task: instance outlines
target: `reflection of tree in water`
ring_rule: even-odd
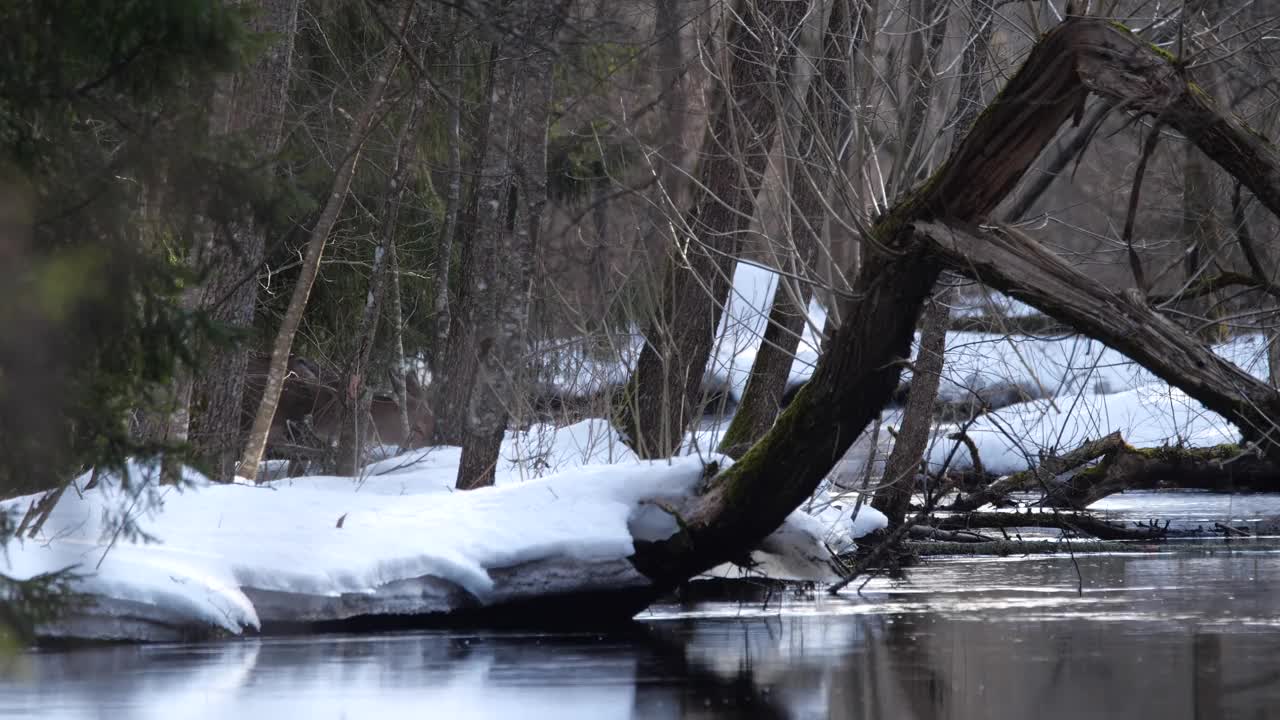
[[[616,632],[560,634],[453,630],[367,636],[281,637],[193,646],[117,647],[31,655],[34,703],[58,702],[68,707],[179,708],[195,702],[228,716],[265,699],[319,695],[339,703],[358,696],[363,710],[444,703],[450,706],[519,708],[527,716],[628,714],[637,718],[748,718],[829,717],[835,720],[974,718],[1009,720],[1028,718],[1158,717],[1162,720],[1270,717],[1280,698],[1280,671],[1271,670],[1280,637],[1246,626],[1242,631],[1151,615],[1153,622],[1107,621],[1145,608],[1130,595],[1113,599],[1100,595],[1088,599],[1087,613],[1077,617],[1052,605],[1052,620],[1018,607],[888,614],[788,614],[666,620],[635,624]],[[1141,589],[1156,611],[1172,606],[1165,591]],[[15,688],[0,681],[0,698]]]
[[[883,644],[887,654],[886,662],[889,672],[896,681],[911,712],[910,716],[922,720],[944,717],[947,704],[952,695],[941,659],[935,656],[932,649],[934,644],[925,638],[933,633],[933,619],[911,614],[905,614],[890,618],[885,624]]]
[[[742,646],[736,669],[729,673],[706,665],[690,656],[690,647],[700,621],[686,620],[650,624],[645,629],[643,645],[646,651],[640,656],[637,671],[636,717],[722,718],[791,718],[783,696],[759,685],[756,673],[756,659],[751,647],[750,634],[767,621],[760,619],[742,625]],[[653,706],[653,700],[664,702],[662,698],[647,697],[642,687],[655,677],[669,679],[675,686],[678,707],[665,712]]]
[[[1192,689],[1192,694],[1194,705],[1194,716],[1196,720],[1207,720],[1223,717],[1222,712],[1224,705],[1221,660],[1221,638],[1216,634],[1196,632],[1193,639],[1194,667]]]

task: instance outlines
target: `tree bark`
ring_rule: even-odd
[[[407,371],[403,338],[404,332],[403,310],[401,296],[400,269],[397,246],[393,242],[389,248],[390,276],[390,284],[388,290],[388,310],[386,317],[390,329],[392,354],[391,379],[393,390],[399,409],[400,436],[407,441],[411,436],[411,428],[409,418],[409,396],[407,382]],[[428,437],[421,440],[428,443],[433,439]],[[404,450],[408,444],[400,446],[400,450]]]
[[[257,10],[248,20],[252,32],[265,34],[270,43],[248,71],[234,78],[214,96],[211,132],[218,136],[245,132],[262,158],[271,160],[278,153],[283,134],[283,124],[297,24],[298,0],[252,0]],[[187,369],[180,369],[176,377],[169,435],[171,440],[191,439],[198,459],[216,481],[231,481],[241,438],[244,384],[250,348],[243,342],[233,346],[209,348],[208,360],[197,378]],[[265,228],[256,222],[246,208],[230,229],[235,244],[231,248],[208,237],[201,241],[203,257],[196,258],[198,264],[209,268],[210,274],[188,301],[191,306],[210,310],[214,320],[241,331],[252,328],[258,285],[255,278],[265,249]],[[274,163],[266,162],[260,172],[270,173]]]
[[[546,136],[551,108],[553,56],[547,48],[553,45],[568,6],[563,2],[554,8],[541,8],[531,1],[516,5],[511,22],[521,30],[503,45],[508,56],[496,70],[488,152],[478,195],[482,217],[476,242],[479,253],[471,259],[480,281],[472,328],[477,355],[476,379],[468,402],[466,430],[456,484],[460,490],[492,485],[500,448],[527,351],[527,330],[533,262],[546,200]]]
[[[1074,285],[1091,282],[1077,273],[1065,276],[1062,261],[1025,240],[1009,241],[1007,232],[959,238],[942,226],[921,234],[923,221],[946,218],[953,225],[987,218],[1065,121],[1082,110],[1088,92],[1124,99],[1131,111],[1160,113],[1166,123],[1181,130],[1274,211],[1280,211],[1280,165],[1275,148],[1230,116],[1221,113],[1172,69],[1167,59],[1120,27],[1098,19],[1072,18],[1044,36],[1012,79],[939,171],[877,221],[866,240],[884,249],[860,269],[846,315],[810,381],[764,437],[734,465],[707,481],[699,495],[680,511],[680,531],[664,541],[638,543],[631,562],[662,591],[707,568],[730,559],[771,532],[811,494],[833,464],[884,405],[896,387],[900,363],[908,351],[918,313],[943,264],[996,286],[1004,263],[1016,263],[1012,276],[1044,255],[1052,258],[1053,273],[1035,272],[1036,280],[1053,280],[1051,288],[1019,288],[1018,296],[1106,341],[1220,412],[1227,410],[1250,426],[1269,427],[1280,411],[1274,391],[1212,355],[1173,324],[1144,308],[1103,293],[1081,292]],[[912,239],[915,234],[932,239],[927,243]],[[1067,301],[1052,302],[1061,293]]]
[[[259,466],[282,389],[294,337],[301,321],[329,234],[336,222],[349,190],[364,142],[377,116],[385,89],[401,57],[401,43],[393,39],[365,97],[363,106],[354,121],[326,203],[310,234],[302,266],[285,314],[275,339],[264,393],[255,416],[237,474],[252,481],[256,480]],[[412,17],[413,3],[407,3],[398,32],[402,37]]]
[[[790,230],[792,243],[783,266],[790,273],[779,273],[764,334],[741,401],[719,446],[719,451],[737,459],[770,428],[779,413],[790,372],[805,325],[813,287],[807,282],[792,283],[785,275],[804,276],[813,268],[826,208],[824,198],[830,187],[828,170],[837,159],[834,149],[839,145],[838,130],[846,125],[849,109],[843,101],[848,85],[849,61],[845,54],[857,51],[847,47],[850,26],[844,1],[834,1],[817,58],[797,56],[796,63],[814,62],[814,75],[807,90],[805,114],[796,120],[800,130],[787,159],[791,166]]]
[[[474,383],[477,364],[473,328],[475,321],[475,305],[480,292],[477,286],[481,276],[478,272],[478,264],[482,259],[476,249],[479,211],[478,202],[481,171],[491,143],[489,129],[493,113],[492,99],[501,49],[497,41],[490,43],[483,92],[486,100],[480,110],[475,136],[477,145],[468,166],[468,175],[474,178],[455,228],[454,248],[460,245],[458,295],[450,304],[449,324],[443,347],[437,348],[437,360],[433,368],[431,404],[437,415],[436,441],[452,444],[461,444],[466,430],[468,403]]]
[[[445,219],[441,234],[442,241],[435,276],[435,304],[436,352],[442,356],[447,345],[452,321],[450,298],[451,267],[455,238],[458,232],[462,200],[462,161],[461,156],[462,136],[461,129],[464,89],[460,35],[461,25],[461,15],[457,7],[450,10],[453,21],[453,36],[449,56],[449,90],[454,94],[449,104],[446,123],[446,141],[448,145],[447,186]]]
[[[949,303],[954,296],[953,289],[945,287],[934,294],[922,315],[920,345],[913,368],[912,379],[902,420],[882,478],[872,502],[872,507],[886,515],[892,528],[901,524],[905,518],[930,438],[936,398],[943,368],[946,335],[950,317]]]
[[[718,84],[713,115],[704,140],[691,209],[677,230],[681,235],[666,261],[657,313],[645,333],[645,342],[616,423],[636,453],[645,458],[667,457],[675,453],[700,403],[699,391],[730,285],[741,236],[751,220],[765,165],[778,124],[775,101],[781,88],[775,76],[780,53],[804,17],[810,3],[781,0],[746,0],[734,15],[729,41],[729,82]]]

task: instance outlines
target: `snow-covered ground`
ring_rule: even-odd
[[[140,482],[149,468],[133,466],[129,484],[113,479],[81,493],[86,477],[63,496],[37,538],[11,542],[0,562],[0,572],[20,578],[71,566],[85,576],[77,585],[97,602],[82,615],[45,630],[50,635],[112,639],[173,639],[188,631],[219,630],[235,635],[270,623],[343,619],[358,615],[441,613],[562,593],[644,586],[648,581],[627,562],[635,541],[668,538],[677,528],[668,508],[679,508],[703,474],[703,459],[693,455],[655,463],[635,461],[602,421],[589,421],[558,430],[544,429],[507,438],[497,487],[468,492],[452,491],[460,451],[451,447],[381,461],[364,478],[302,477],[261,485],[217,485],[191,473],[191,487],[181,491]],[[752,555],[774,577],[831,580],[830,554],[824,543],[841,545],[884,524],[884,517],[867,507],[855,521],[840,501],[810,515],[797,512]],[[131,537],[111,531],[120,515],[127,513],[140,533]],[[18,498],[0,509],[24,509],[33,498]],[[736,568],[718,568],[718,576],[739,572]],[[148,502],[147,493],[158,493],[158,503]]]

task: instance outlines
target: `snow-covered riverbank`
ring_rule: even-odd
[[[362,616],[441,614],[568,594],[643,588],[649,583],[628,561],[635,541],[665,538],[677,529],[669,508],[679,508],[703,475],[703,459],[692,455],[661,462],[637,462],[600,421],[509,438],[501,471],[497,487],[468,492],[453,492],[459,449],[441,448],[382,461],[363,478],[301,477],[260,485],[216,485],[192,473],[188,489],[158,488],[140,481],[149,470],[133,466],[129,484],[107,479],[88,492],[66,492],[37,538],[10,542],[0,571],[19,578],[69,567],[85,575],[76,585],[95,601],[83,612],[43,631],[47,636],[89,639],[165,640],[212,633],[240,634],[275,624],[341,620]],[[832,578],[827,542],[838,547],[884,524],[883,516],[866,507],[854,524],[844,504],[836,501],[812,516],[797,512],[753,554],[763,572],[796,579],[825,580]],[[125,514],[139,533],[118,533],[114,529]],[[32,497],[6,502],[6,509],[23,510]],[[542,448],[536,461],[528,455],[530,446]],[[718,575],[738,573],[737,568],[719,568]]]

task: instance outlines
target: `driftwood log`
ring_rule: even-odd
[[[1256,452],[1231,444],[1202,448],[1163,447],[1135,448],[1125,443],[1118,432],[1087,442],[1064,454],[1046,459],[1038,467],[991,480],[988,484],[968,493],[961,493],[944,509],[949,512],[972,512],[985,505],[1007,505],[1012,493],[1041,493],[1036,505],[1081,510],[1109,495],[1128,490],[1200,490],[1218,492],[1280,492],[1280,465]]]
[[[1094,537],[1101,540],[1142,540],[1163,539],[1168,533],[1168,528],[1154,525],[1127,527],[1102,520],[1088,513],[1071,512],[1041,511],[1037,512],[981,512],[967,513],[935,520],[932,526],[942,531],[973,531],[986,529],[1041,528],[1056,529]]]

